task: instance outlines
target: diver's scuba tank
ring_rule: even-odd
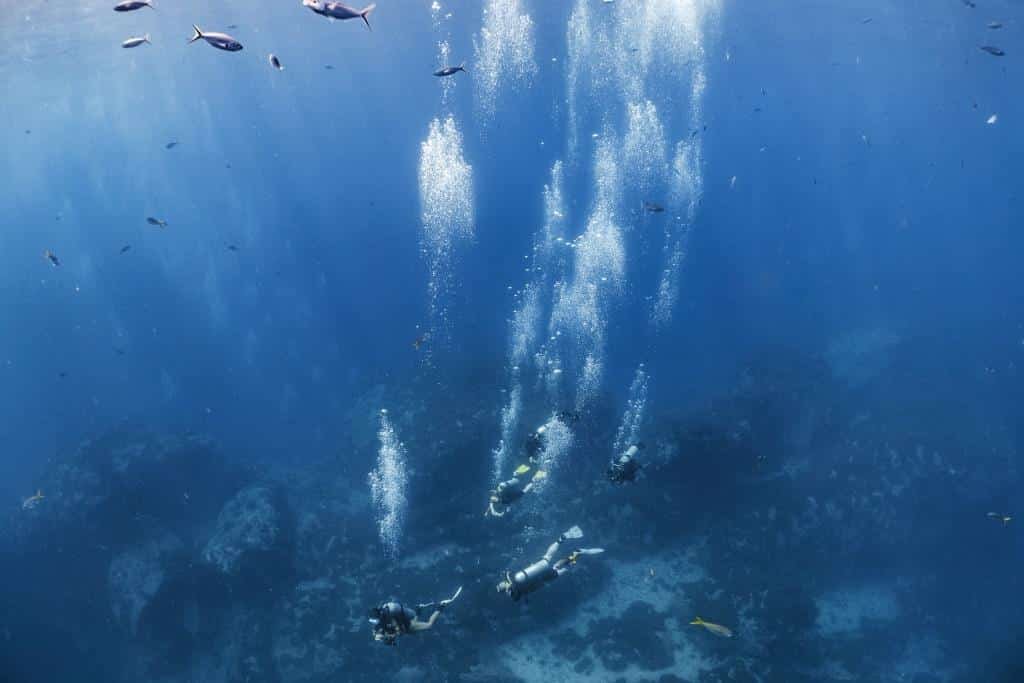
[[[549,581],[557,578],[557,573],[552,567],[550,561],[542,559],[521,570],[516,572],[511,576],[512,591],[512,598],[517,599],[533,592]]]

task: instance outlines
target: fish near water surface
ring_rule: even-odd
[[[132,48],[137,47],[143,44],[151,44],[150,36],[148,33],[143,36],[133,37],[129,38],[122,42],[122,48]]]
[[[115,5],[113,9],[118,12],[125,12],[137,10],[146,7],[153,9],[155,8],[151,0],[125,0]]]
[[[193,25],[194,34],[188,42],[192,43],[200,39],[204,40],[213,47],[226,51],[235,52],[242,50],[243,46],[240,42],[228,34],[217,32],[208,32],[204,33],[198,26]]]
[[[317,14],[327,17],[331,19],[344,20],[359,18],[363,19],[368,29],[373,30],[368,20],[368,16],[376,8],[376,3],[372,3],[364,8],[360,10],[350,7],[340,2],[320,0],[303,0],[303,6],[307,7]]]

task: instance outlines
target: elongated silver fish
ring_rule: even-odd
[[[193,24],[194,34],[188,42],[192,43],[197,40],[202,39],[212,46],[225,51],[234,52],[242,50],[243,48],[242,44],[234,38],[227,34],[218,32],[204,32],[197,26]]]
[[[303,0],[303,6],[307,7],[317,14],[333,19],[344,20],[359,18],[363,19],[368,29],[372,30],[368,18],[369,14],[375,9],[377,3],[372,3],[362,9],[356,9],[348,6],[340,2],[329,0]]]
[[[446,66],[432,73],[433,75],[439,77],[447,77],[459,72],[466,72],[464,61],[463,63],[457,66]]]
[[[114,11],[121,12],[134,11],[146,7],[155,8],[151,0],[125,0],[113,6]]]
[[[144,44],[151,44],[150,36],[148,33],[140,37],[132,37],[122,42],[122,48],[134,48]]]

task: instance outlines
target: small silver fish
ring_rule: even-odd
[[[140,37],[132,37],[122,42],[122,48],[134,48],[144,44],[151,44],[150,37],[148,33]]]
[[[1001,49],[997,47],[993,46],[981,46],[979,49],[994,56],[1000,57],[1005,56],[1005,52]]]
[[[277,56],[271,53],[268,57],[269,63],[276,69],[280,71],[284,71],[284,67]]]
[[[229,35],[224,33],[214,32],[203,33],[198,26],[193,25],[194,33],[188,42],[192,43],[197,40],[202,39],[212,46],[225,51],[236,52],[243,49],[242,44],[234,38]]]
[[[137,10],[146,7],[155,8],[151,0],[125,0],[113,6],[114,11],[121,12],[125,12]]]
[[[368,29],[372,30],[368,18],[369,14],[375,9],[377,3],[372,3],[366,7],[360,10],[350,7],[340,2],[328,0],[303,0],[303,6],[307,7],[317,14],[333,19],[344,20],[359,18],[363,19]]]

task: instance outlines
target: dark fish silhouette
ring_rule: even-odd
[[[439,77],[446,77],[451,76],[461,71],[462,72],[467,73],[464,67],[465,63],[463,63],[457,66],[446,66],[433,72],[433,75]]]
[[[992,21],[986,26],[990,29],[998,29],[1002,28],[1003,24],[1000,22],[996,21]]]
[[[666,210],[663,206],[654,202],[644,201],[642,205],[643,210],[649,213],[662,213]]]
[[[168,226],[168,222],[164,220],[158,218],[152,217],[147,217],[147,223],[154,226],[162,228],[166,228]]]
[[[979,49],[994,56],[998,56],[1000,57],[1005,55],[1005,52],[1001,49],[997,47],[993,46],[981,46]]]
[[[239,248],[235,245],[233,244],[229,244],[225,247],[230,251],[235,252],[239,252]]]
[[[115,5],[113,9],[118,12],[126,12],[140,9],[144,7],[148,7],[155,9],[151,1],[152,0],[125,0]]]
[[[54,252],[48,249],[44,251],[44,257],[50,262],[52,266],[58,267],[62,264],[59,259]]]
[[[122,254],[126,253],[132,249],[130,248],[132,248],[130,244],[127,244],[120,248],[119,253]]]
[[[963,4],[968,7],[971,8],[975,8],[976,6],[975,2],[972,0],[962,0]]]
[[[276,69],[280,71],[284,70],[284,68],[278,57],[274,54],[270,54],[268,58],[270,64]]]
[[[169,150],[174,148],[175,147],[180,144],[178,141],[170,141],[172,142],[168,142],[165,146],[165,149]]]

